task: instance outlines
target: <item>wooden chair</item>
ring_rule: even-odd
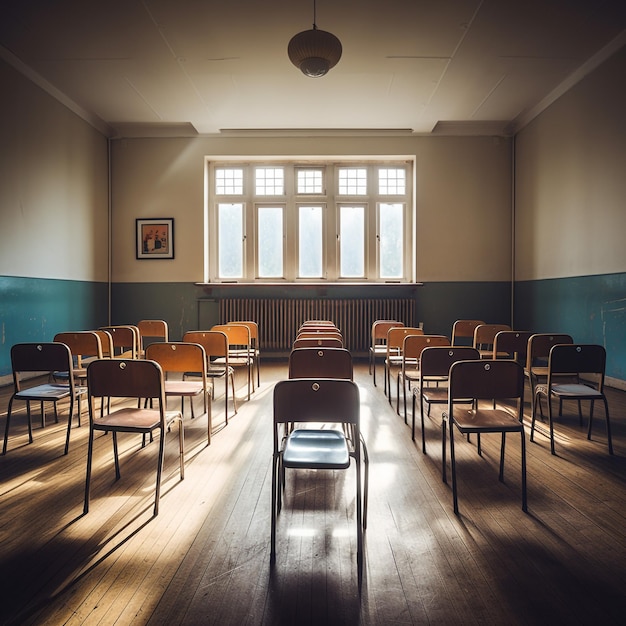
[[[169,330],[168,323],[164,320],[158,320],[146,319],[138,321],[137,326],[140,338],[139,352],[139,356],[143,357],[147,344],[147,340],[156,340],[163,342],[169,342]]]
[[[245,369],[247,376],[247,399],[250,400],[252,382],[254,365],[254,356],[249,328],[244,325],[221,324],[213,326],[211,330],[222,332],[226,334],[228,341],[228,364],[234,369]],[[215,364],[225,364],[225,357],[219,357],[214,360]]]
[[[220,331],[187,331],[183,337],[183,342],[195,343],[201,345],[204,349],[206,354],[207,362],[206,374],[208,378],[213,379],[223,378],[225,383],[224,396],[225,424],[228,425],[228,402],[229,392],[228,388],[230,383],[232,390],[234,413],[237,414],[236,396],[235,392],[234,371],[230,364],[228,339],[225,333]],[[201,372],[188,372],[185,374],[200,376]],[[212,397],[214,399],[215,384],[211,385],[213,390]]]
[[[455,428],[463,434],[476,433],[478,437],[477,444],[478,454],[481,455],[481,434],[500,433],[501,439],[499,480],[504,481],[504,462],[506,434],[512,432],[519,433],[521,438],[521,462],[522,510],[527,512],[526,471],[526,454],[523,418],[524,376],[523,368],[517,362],[506,360],[474,360],[472,361],[458,361],[451,366],[449,376],[449,400],[447,409],[442,415],[442,475],[444,483],[447,482],[446,471],[446,425],[449,424],[450,442],[450,454],[454,512],[458,515],[458,505],[454,432]],[[490,402],[515,399],[516,407],[513,411],[501,404],[492,406]],[[457,409],[459,400],[465,401],[470,398],[474,399],[473,410]],[[480,401],[490,400],[489,406],[481,406]]]
[[[317,338],[311,338],[297,339],[293,342],[292,349],[320,347],[337,348],[343,348],[343,341],[335,337],[329,337],[321,336]]]
[[[510,326],[505,324],[480,324],[474,329],[473,343],[473,347],[479,350],[480,358],[487,359],[493,359],[493,348],[496,334],[501,331],[507,331],[511,330]]]
[[[352,357],[349,351],[343,348],[300,348],[292,350],[289,357],[288,374],[289,379],[300,378],[322,378],[353,379],[353,370]]]
[[[444,405],[448,403],[448,384],[449,370],[453,363],[463,360],[479,360],[479,353],[475,348],[467,346],[434,346],[423,348],[420,359],[420,370],[419,385],[413,388],[412,401],[412,440],[415,441],[415,413],[417,396],[419,397],[422,440],[422,450],[426,455],[424,410],[424,403],[428,405],[427,413],[430,417],[430,409],[432,404]],[[472,402],[466,400],[465,403]]]
[[[285,484],[285,469],[341,470],[350,468],[352,457],[355,461],[356,483],[357,562],[361,567],[363,552],[363,532],[367,524],[368,461],[366,446],[360,432],[360,400],[358,387],[353,381],[321,378],[317,379],[296,379],[279,381],[274,388],[273,405],[274,418],[272,480],[271,525],[271,544],[270,559],[272,563],[276,561],[276,535],[277,517],[282,507],[282,494]],[[297,428],[291,432],[289,423],[321,422],[325,424],[334,423],[342,425],[344,429]],[[362,485],[362,464],[364,468],[364,477]]]
[[[521,331],[505,330],[497,333],[494,339],[493,351],[492,358],[504,358],[514,360],[524,366],[526,362],[526,357],[528,340],[533,333],[530,331]]]
[[[55,422],[58,422],[58,403],[66,398],[69,402],[69,408],[66,439],[64,454],[68,454],[72,421],[75,402],[78,406],[79,423],[81,411],[81,396],[87,393],[87,388],[76,386],[71,351],[67,345],[60,343],[21,343],[13,345],[11,349],[11,357],[14,391],[9,400],[6,420],[2,455],[6,454],[14,400],[26,402],[29,442],[33,443],[31,411],[31,401],[39,402],[41,410],[41,427],[45,428],[45,402],[53,402]],[[47,383],[41,384],[25,383],[25,374],[47,374],[50,378],[55,372],[68,372],[67,383]]]
[[[102,327],[99,329],[110,333],[113,340],[114,352],[114,358],[133,359],[139,358],[140,354],[140,334],[138,328],[132,325],[118,325]]]
[[[207,371],[207,360],[205,350],[201,345],[187,342],[157,342],[147,345],[144,358],[158,362],[164,372],[165,397],[181,397],[181,413],[184,417],[184,398],[189,398],[192,418],[194,417],[193,398],[200,396],[203,401],[203,414],[207,414],[207,444],[210,445],[212,428],[211,417],[211,386],[208,382]],[[188,372],[198,372],[200,376],[200,381],[185,379],[184,374]],[[179,377],[171,380],[168,374],[174,374]]]
[[[535,333],[530,336],[528,340],[526,362],[524,373],[529,382],[532,399],[535,395],[535,388],[538,382],[543,382],[547,379],[549,354],[552,347],[557,344],[573,344],[573,339],[569,334],[557,333]],[[540,414],[543,416],[541,405],[539,403]]]
[[[580,403],[585,400],[590,401],[590,414],[588,426],[587,439],[591,440],[592,423],[594,404],[596,400],[602,401],[604,405],[609,453],[613,453],[608,404],[603,390],[605,373],[606,351],[602,345],[588,344],[557,344],[551,347],[549,355],[547,379],[545,384],[537,384],[534,391],[530,441],[534,440],[536,409],[541,397],[545,397],[548,405],[549,425],[549,433],[551,453],[555,454],[552,399],[556,397],[561,403],[565,400],[576,400],[578,404],[579,418],[582,426],[582,413]],[[576,376],[576,383],[562,382],[564,376]],[[580,381],[591,379],[589,383]]]
[[[87,370],[89,395],[89,413],[90,423],[84,503],[84,515],[89,511],[94,436],[96,432],[112,432],[116,480],[120,480],[120,468],[117,437],[118,433],[152,434],[156,431],[160,434],[153,515],[158,515],[161,481],[166,433],[174,422],[178,422],[180,478],[184,480],[184,437],[181,411],[165,411],[165,394],[163,373],[158,363],[149,360],[127,359],[104,359],[91,362]],[[95,411],[95,398],[137,398],[138,406],[134,408],[121,408],[103,415]],[[158,401],[158,408],[139,408],[140,401],[147,398]]]
[[[250,355],[254,360],[257,376],[257,386],[260,386],[260,353],[259,330],[258,324],[253,321],[232,321],[227,324],[234,325],[244,325],[250,330],[250,339],[252,347],[252,352]],[[252,388],[254,393],[255,388],[254,381],[254,376]],[[247,352],[243,351],[244,355]],[[235,356],[238,356],[235,351]]]
[[[385,385],[385,392],[388,396],[389,403],[392,404],[391,395],[391,386],[392,370],[398,371],[402,365],[402,350],[404,343],[405,337],[409,335],[423,335],[423,329],[415,327],[410,327],[404,326],[402,327],[393,327],[388,330],[386,344],[387,353],[384,363]]]
[[[390,328],[405,326],[403,322],[392,320],[377,320],[372,324],[371,331],[371,341],[369,349],[369,373],[373,375],[373,383],[376,387],[376,358],[387,358],[387,349],[386,344],[388,332]]]
[[[103,358],[113,358],[115,353],[114,349],[114,345],[112,335],[107,331],[99,329],[91,331],[97,334],[100,339],[101,346],[102,350],[102,354]]]
[[[407,421],[406,390],[411,388],[411,384],[419,381],[421,372],[420,361],[422,352],[426,347],[433,346],[450,346],[450,339],[442,335],[407,335],[404,340],[402,351],[402,362],[401,367],[397,374],[396,379],[397,384],[396,409],[397,414],[399,414],[399,408],[400,386],[402,386],[403,393],[404,413],[404,420],[406,425]]]
[[[343,342],[343,337],[342,333],[337,330],[329,330],[320,329],[316,330],[305,330],[301,331],[296,335],[296,339],[315,339],[321,337],[326,337],[339,339]]]
[[[313,319],[309,320],[306,320],[301,324],[300,329],[301,330],[305,328],[316,327],[329,327],[337,329],[337,327],[332,320],[320,320]]]
[[[72,354],[74,365],[73,374],[78,385],[82,384],[86,382],[86,371],[87,365],[91,360],[103,358],[102,342],[98,333],[91,331],[79,331],[75,332],[67,332],[57,333],[52,341],[56,342],[63,343],[69,347]],[[54,379],[68,380],[68,372],[54,372]]]
[[[473,345],[474,331],[477,326],[485,324],[485,322],[481,320],[463,319],[459,319],[454,322],[452,330],[451,341],[451,346],[464,345]]]

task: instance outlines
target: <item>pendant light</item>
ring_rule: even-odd
[[[323,76],[338,63],[342,54],[342,45],[338,38],[329,32],[317,29],[316,20],[316,0],[313,0],[313,28],[299,33],[292,37],[288,45],[288,55],[292,63],[302,71],[306,76],[314,78]]]

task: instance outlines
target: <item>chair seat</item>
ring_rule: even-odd
[[[283,454],[283,467],[294,468],[303,467],[317,469],[345,469],[349,467],[350,463],[349,451],[345,437],[342,432],[335,430],[309,429],[296,429],[288,437]]]
[[[586,399],[591,400],[598,399],[602,399],[602,393],[590,386],[583,384],[559,384],[557,385],[552,385],[551,390],[553,394],[561,397],[567,399],[568,396],[574,399]],[[536,392],[539,393],[547,394],[547,389],[546,385],[538,385]]]
[[[490,409],[480,410],[459,410],[454,413],[454,421],[460,431],[463,433],[471,432],[476,429],[482,432],[489,432],[490,428],[495,432],[517,432],[522,429],[522,425],[520,421],[504,409]],[[455,403],[460,402],[456,398]]]
[[[395,355],[390,355],[384,362],[388,365],[397,366],[401,366],[402,364],[403,358],[401,355],[393,356]]]
[[[43,401],[55,399],[61,399],[70,396],[70,389],[68,385],[64,384],[48,383],[22,390],[16,393],[14,397],[18,399],[25,400],[34,401],[38,400]],[[86,388],[76,388],[76,394],[83,394],[86,392]]]
[[[370,347],[370,351],[375,355],[386,356],[387,354],[387,346],[384,344],[379,344]],[[390,348],[390,353],[399,353],[399,349],[395,348]]]
[[[158,428],[160,424],[160,412],[156,409],[122,408],[110,414],[98,418],[94,421],[93,428],[96,430],[104,429],[122,432],[126,429],[132,432],[137,432],[138,429],[148,432]],[[172,415],[176,413],[180,416],[180,412],[172,412]]]
[[[226,368],[223,366],[215,366],[212,362],[207,368],[207,377],[220,377],[224,376],[226,372]],[[228,375],[233,373],[232,367],[229,367]]]
[[[448,399],[448,390],[447,386],[434,386],[432,387],[423,387],[421,393],[425,401],[429,403],[447,403]],[[412,392],[416,395],[419,395],[420,391],[419,387],[414,387]]]
[[[413,382],[415,381],[419,381],[421,374],[420,370],[416,369],[410,369],[404,371],[404,378],[409,381]]]
[[[239,366],[248,366],[252,360],[249,358],[244,356],[232,357],[229,356],[228,362],[230,367]],[[225,358],[221,357],[213,360],[212,364],[218,364],[225,365]]]
[[[195,396],[200,395],[204,392],[203,384],[200,382],[185,380],[166,380],[164,386],[166,396]]]

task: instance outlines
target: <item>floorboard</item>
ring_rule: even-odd
[[[504,484],[498,481],[499,436],[483,437],[483,456],[477,455],[475,443],[456,436],[460,516],[453,514],[451,487],[441,479],[441,407],[435,406],[426,421],[427,455],[422,454],[418,420],[416,442],[412,442],[409,427],[395,411],[395,381],[392,406],[360,362],[354,367],[362,404],[362,427],[370,455],[370,498],[362,577],[357,570],[354,507],[354,468],[343,472],[288,472],[284,505],[278,521],[276,565],[270,568],[269,555],[273,384],[286,376],[286,363],[264,360],[261,386],[247,402],[244,376],[239,376],[238,411],[225,427],[222,395],[213,400],[214,431],[211,446],[206,445],[206,415],[185,418],[186,471],[182,482],[178,473],[176,432],[168,433],[160,513],[152,517],[157,441],[142,448],[139,437],[120,436],[122,479],[115,481],[110,436],[96,438],[90,512],[82,515],[88,430],[85,414],[82,427],[73,426],[69,455],[63,455],[67,407],[62,407],[58,425],[50,417],[44,430],[34,414],[34,444],[28,444],[24,410],[20,409],[12,423],[8,454],[0,458],[0,624],[217,624],[221,625],[330,624],[396,625],[405,624],[622,624],[626,598],[626,392],[608,389],[615,455],[608,455],[602,410],[597,410],[592,441],[586,440],[586,420],[581,428],[575,404],[555,420],[557,456],[551,456],[544,421],[532,444],[527,440],[529,514],[521,512],[520,437],[508,437]],[[4,430],[10,388],[0,389],[0,433]],[[525,420],[529,425],[530,405],[526,401]]]

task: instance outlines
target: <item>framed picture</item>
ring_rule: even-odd
[[[136,255],[137,259],[174,259],[174,218],[156,218],[146,219],[136,218]]]

